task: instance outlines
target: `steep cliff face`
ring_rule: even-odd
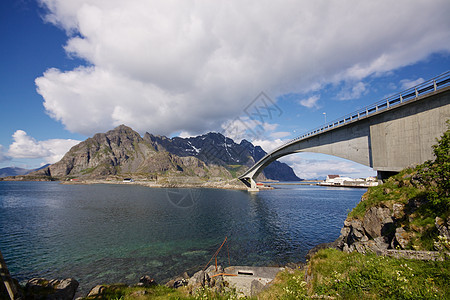
[[[127,175],[138,174],[149,177],[154,177],[164,175],[183,175],[209,178],[213,177],[232,178],[243,172],[256,161],[266,154],[259,146],[255,147],[249,142],[244,140],[239,144],[228,138],[218,133],[210,133],[200,136],[188,138],[168,138],[164,136],[157,136],[147,133],[142,137],[136,132],[127,126],[121,125],[113,130],[103,133],[99,133],[75,146],[58,162],[34,174],[39,174],[56,177],[81,177],[102,178],[112,175]],[[286,164],[276,162],[266,169],[260,179],[291,180],[300,180]]]

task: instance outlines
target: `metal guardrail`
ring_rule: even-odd
[[[377,112],[390,109],[402,103],[407,102],[416,98],[441,89],[450,86],[450,71],[448,71],[434,78],[396,94],[390,96],[351,113],[315,128],[291,140],[271,151],[270,154],[280,149],[293,142],[316,135],[354,121],[356,121],[363,117],[366,117]]]

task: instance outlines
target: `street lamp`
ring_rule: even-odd
[[[325,121],[325,123],[327,123],[326,114],[326,112],[323,112],[324,117]]]

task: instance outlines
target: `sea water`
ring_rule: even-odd
[[[132,184],[66,185],[55,182],[0,182],[0,249],[13,276],[22,282],[33,277],[60,278],[73,277],[80,282],[80,292],[85,293],[95,285],[120,282],[129,284],[138,282],[140,276],[147,274],[161,282],[186,271],[191,275],[205,266],[226,237],[227,242],[218,255],[218,262],[224,266],[233,265],[276,266],[292,262],[304,261],[307,250],[320,243],[331,242],[337,238],[347,214],[359,201],[366,189],[357,189],[296,185],[279,185],[275,190],[263,190],[257,193],[237,190],[207,189],[178,189],[150,188]]]

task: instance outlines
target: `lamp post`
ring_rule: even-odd
[[[323,112],[324,117],[325,121],[325,125],[327,123],[326,114],[326,112]]]

